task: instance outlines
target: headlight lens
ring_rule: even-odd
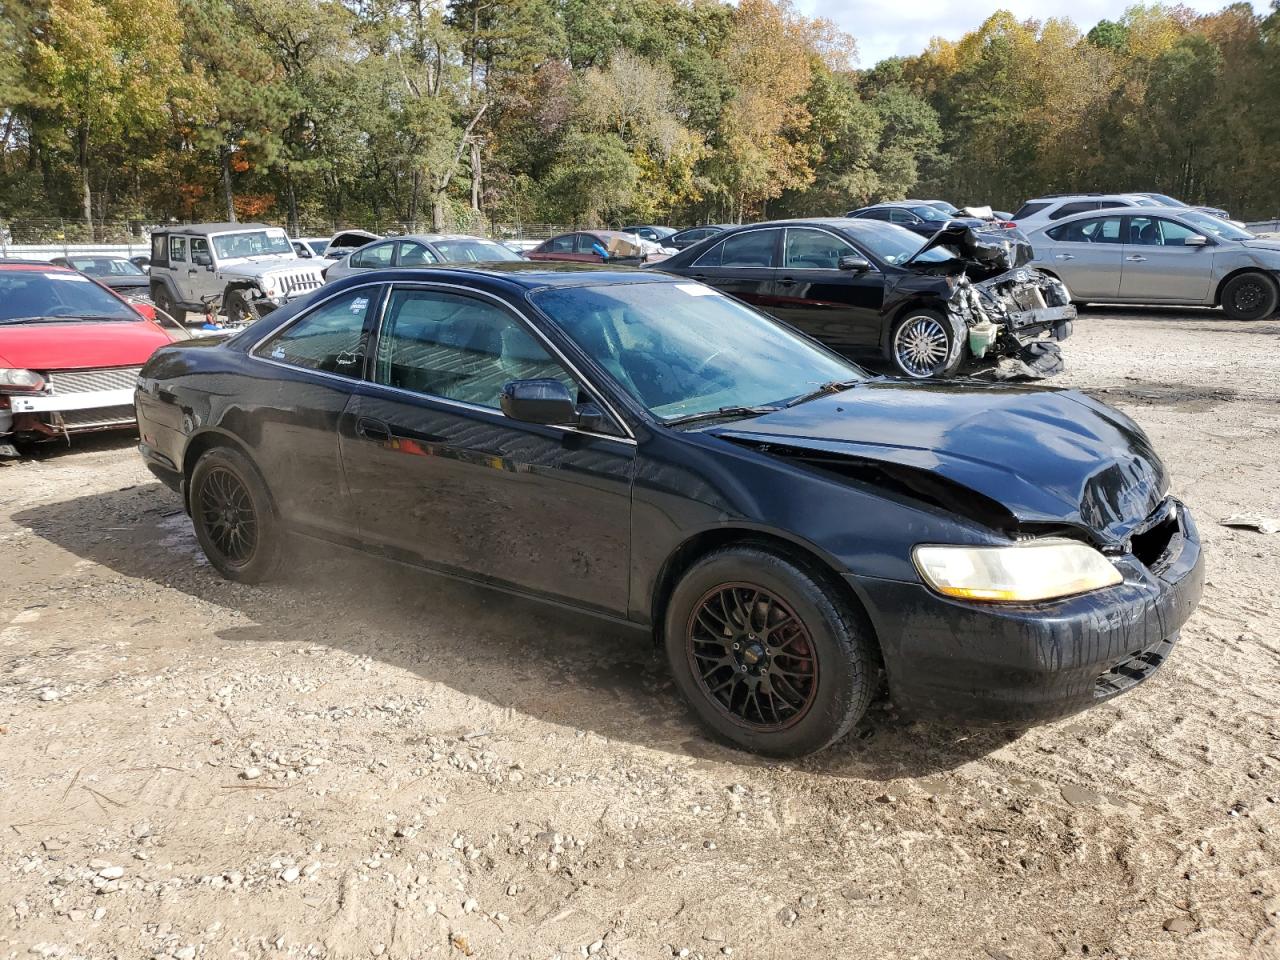
[[[37,392],[45,389],[45,382],[42,376],[30,370],[9,368],[0,368],[0,389],[27,392]]]
[[[1030,602],[1065,597],[1119,584],[1123,579],[1119,570],[1097,550],[1080,542],[1064,539],[1045,539],[1006,547],[980,547],[925,545],[914,548],[914,562],[924,581],[940,594],[963,599],[1000,602]]]

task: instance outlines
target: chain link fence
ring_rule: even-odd
[[[43,260],[76,254],[132,257],[150,254],[150,234],[155,229],[180,227],[185,223],[138,220],[96,221],[90,224],[80,220],[50,218],[0,221],[0,257]],[[468,219],[456,217],[446,231],[489,237],[496,240],[541,240],[576,229],[576,225],[490,221],[477,215],[468,223],[456,221]],[[326,221],[302,221],[297,236],[309,238],[328,238],[343,229],[363,229],[384,237],[433,232],[430,222],[370,219],[363,222],[350,222],[338,226]],[[286,229],[283,222],[268,219],[261,222]]]

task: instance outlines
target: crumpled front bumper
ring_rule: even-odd
[[[864,601],[881,643],[893,702],[916,715],[979,724],[1023,726],[1073,713],[1107,700],[1149,678],[1169,657],[1181,628],[1199,602],[1205,580],[1199,535],[1186,507],[1175,501],[1177,529],[1159,563],[1148,567],[1131,555],[1117,561],[1126,579],[1116,587],[1048,603],[1029,605],[984,604],[947,599],[918,583],[851,577],[851,582]]]

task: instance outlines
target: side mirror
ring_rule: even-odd
[[[1206,246],[1209,242],[1207,237],[1200,235],[1194,235],[1184,238],[1183,246],[1202,247]]]
[[[551,378],[541,378],[510,381],[503,386],[501,394],[501,409],[506,416],[514,420],[544,425],[575,426],[579,424],[579,414],[577,406],[567,387],[561,381]]]
[[[838,269],[845,271],[858,272],[865,272],[871,269],[871,263],[863,257],[854,255],[840,257],[838,261]]]
[[[210,255],[206,253],[192,253],[192,261],[193,265],[207,267],[212,266],[212,261]]]

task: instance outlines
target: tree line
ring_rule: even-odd
[[[1203,16],[1178,6],[1137,6],[1084,32],[1068,20],[1022,21],[1001,10],[959,41],[934,40],[922,54],[858,68],[854,38],[777,0],[139,0],[0,0],[0,217],[86,220],[269,219],[291,225],[388,222],[479,230],[490,221],[576,223],[737,221],[764,216],[833,214],[863,203],[915,195],[1011,209],[1030,195],[1071,190],[1157,190],[1226,207],[1238,216],[1272,216],[1280,207],[1280,0],[1262,17],[1243,2]]]

